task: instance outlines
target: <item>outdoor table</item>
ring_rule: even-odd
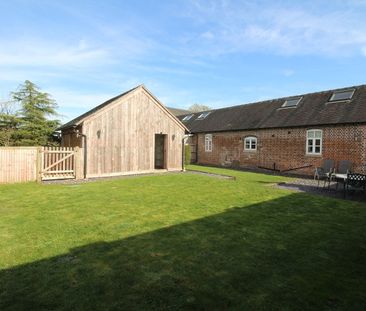
[[[334,178],[337,180],[341,181],[345,181],[347,178],[347,174],[339,174],[335,173],[337,174],[333,174]]]
[[[347,174],[341,174],[333,173],[331,179],[330,177],[330,181],[333,177],[335,179],[333,180],[335,180],[337,184],[336,185],[336,189],[338,189],[338,183],[341,182],[342,182],[345,187],[345,184],[347,180]]]

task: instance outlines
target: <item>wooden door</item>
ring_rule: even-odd
[[[165,165],[165,136],[167,135],[161,134],[155,134],[155,169],[162,169],[166,168]]]

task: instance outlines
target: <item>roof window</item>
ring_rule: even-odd
[[[205,112],[201,113],[198,117],[197,120],[201,120],[206,118],[211,112]]]
[[[352,97],[355,91],[355,89],[353,89],[349,90],[337,91],[333,93],[329,101],[331,102],[335,101],[339,101],[350,100]]]
[[[300,101],[301,101],[302,97],[298,97],[298,98],[287,99],[283,104],[281,107],[283,108],[296,107]]]
[[[186,115],[182,120],[183,121],[188,121],[195,115],[191,114],[190,115]]]

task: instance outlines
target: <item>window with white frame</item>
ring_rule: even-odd
[[[244,142],[244,150],[248,150],[253,151],[257,150],[257,138],[252,136],[248,137],[245,137]]]
[[[186,116],[181,120],[184,121],[189,121],[194,115],[195,114],[191,114]]]
[[[349,90],[337,91],[333,93],[330,99],[329,98],[329,102],[338,101],[340,101],[351,100],[353,95],[355,91],[355,89],[351,89]]]
[[[211,112],[212,111],[206,111],[208,112],[203,112],[198,116],[197,120],[201,120],[206,118]]]
[[[301,97],[296,97],[298,98],[287,99],[283,104],[281,107],[282,108],[290,108],[290,107],[292,108],[297,107],[297,106],[301,100],[303,98]]]
[[[322,151],[322,130],[316,129],[312,129],[307,131],[307,132],[306,153],[309,154],[317,155],[321,155]]]
[[[205,137],[205,152],[212,152],[212,134],[206,134]]]

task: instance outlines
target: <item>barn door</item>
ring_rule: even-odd
[[[165,162],[166,164],[165,153],[165,136],[167,135],[161,134],[155,134],[155,169],[162,169],[166,168]]]

